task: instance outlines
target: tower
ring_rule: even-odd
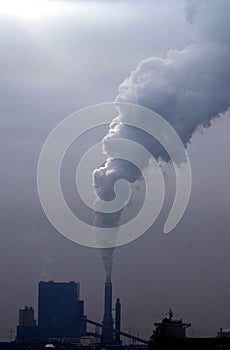
[[[103,323],[102,334],[105,344],[112,344],[113,342],[113,326],[112,307],[112,286],[111,277],[107,276],[106,279],[104,293],[104,312]]]
[[[118,297],[116,302],[115,309],[115,331],[116,329],[115,340],[116,344],[119,345],[121,344],[120,336],[121,324],[121,305],[120,300]]]

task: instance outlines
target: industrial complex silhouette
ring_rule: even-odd
[[[112,283],[111,278],[107,276],[104,287],[104,314],[102,322],[91,320],[84,314],[84,301],[80,299],[80,283],[72,281],[68,282],[40,281],[38,287],[38,316],[36,322],[33,306],[27,306],[19,310],[19,322],[15,341],[11,342],[0,343],[0,349],[35,349],[52,348],[69,350],[74,349],[97,350],[101,349],[118,350],[122,349],[137,350],[185,349],[192,350],[199,348],[212,350],[221,348],[230,349],[230,332],[220,329],[216,337],[208,338],[188,338],[186,335],[186,330],[191,324],[173,318],[173,313],[170,308],[168,315],[160,322],[155,322],[153,333],[149,340],[141,339],[140,337],[126,333],[121,330],[121,305],[119,297],[116,300],[115,308],[113,308],[112,301]],[[122,337],[132,339],[131,345],[124,345],[121,339]],[[94,331],[88,331],[87,324],[95,327]],[[115,320],[113,316],[112,310],[115,310]]]

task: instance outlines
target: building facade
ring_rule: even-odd
[[[27,308],[23,314],[19,309],[19,325],[17,328],[17,339],[37,339],[60,338],[79,338],[82,336],[86,335],[86,316],[84,316],[84,301],[80,300],[80,284],[72,281],[68,282],[55,282],[51,281],[47,282],[40,281],[38,288],[38,324],[36,327],[36,323],[25,326],[25,316],[27,311]]]
[[[19,312],[19,326],[34,326],[36,325],[36,321],[34,317],[34,311],[33,307],[29,306],[25,306],[24,309],[20,309]]]

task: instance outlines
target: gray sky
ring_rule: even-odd
[[[79,246],[66,240],[52,228],[40,206],[36,185],[37,162],[42,145],[52,128],[66,116],[79,108],[102,102],[113,101],[123,80],[137,67],[140,61],[150,56],[164,56],[170,48],[180,50],[202,38],[201,32],[210,39],[214,35],[207,22],[199,19],[195,32],[184,16],[184,2],[179,0],[173,2],[168,0],[87,2],[73,1],[46,1],[35,11],[36,1],[28,7],[27,1],[17,0],[7,4],[0,2],[0,59],[1,75],[0,79],[1,157],[1,205],[0,216],[1,228],[0,261],[1,290],[0,299],[0,338],[7,338],[11,329],[15,330],[18,309],[26,304],[37,305],[37,284],[39,280],[81,281],[81,295],[86,305],[86,313],[91,319],[102,320],[103,291],[104,272],[99,253],[95,250]],[[213,335],[220,326],[230,328],[229,238],[230,226],[229,213],[230,205],[229,174],[230,127],[229,112],[213,121],[211,127],[194,135],[188,148],[192,167],[193,181],[191,199],[183,219],[170,235],[161,235],[164,216],[172,199],[174,180],[173,172],[167,168],[166,184],[170,193],[162,216],[145,235],[130,244],[115,250],[113,274],[114,296],[121,297],[123,310],[122,324],[124,329],[147,338],[151,335],[154,322],[162,318],[170,307],[174,309],[176,316],[192,323],[190,335]],[[229,34],[224,26],[215,40],[229,46]],[[92,140],[87,138],[75,147],[77,158]],[[67,194],[73,192],[70,175],[64,177]],[[205,19],[209,16],[202,10],[200,16]],[[99,130],[94,139],[101,139]],[[223,76],[223,80],[229,81],[229,77]]]

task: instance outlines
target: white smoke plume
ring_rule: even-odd
[[[102,249],[101,251],[101,255],[104,266],[106,278],[111,278],[112,272],[113,262],[113,258],[114,248],[108,248],[106,249]]]
[[[230,0],[185,0],[185,14],[187,19],[193,27],[194,31],[195,44],[186,47],[182,50],[175,49],[168,51],[165,57],[150,57],[141,62],[137,67],[120,86],[116,101],[132,103],[144,106],[158,113],[166,119],[177,132],[186,148],[194,132],[203,127],[211,126],[211,120],[227,110],[230,105],[230,23],[229,19],[230,7]],[[105,165],[95,170],[94,175],[95,190],[105,200],[110,200],[114,197],[113,186],[117,179],[124,178],[133,183],[141,174],[129,169],[129,164],[113,159],[115,153],[110,141],[118,137],[132,139],[143,145],[158,159],[169,160],[168,155],[157,141],[139,130],[125,125],[133,115],[127,115],[121,111],[111,124],[107,134],[103,140],[104,151],[107,155],[108,159]],[[147,161],[142,166],[148,166]],[[115,220],[120,220],[118,215]],[[115,225],[111,221],[111,226]]]

